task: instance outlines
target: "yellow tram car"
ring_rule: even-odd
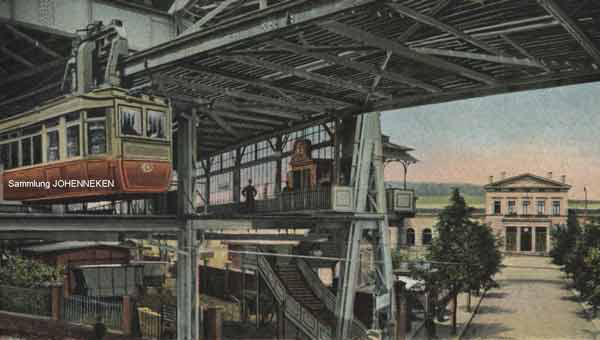
[[[172,172],[172,113],[168,104],[161,98],[145,96],[137,97],[129,95],[124,89],[111,87],[98,89],[82,95],[69,95],[54,99],[24,113],[0,120],[0,161],[4,166],[2,181],[4,199],[36,203],[75,202],[144,197],[168,191]]]

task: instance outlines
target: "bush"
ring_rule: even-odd
[[[10,255],[0,263],[0,285],[11,286],[25,288],[32,288],[62,283],[64,275],[64,268],[52,266],[23,257]]]

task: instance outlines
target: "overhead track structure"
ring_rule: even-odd
[[[0,118],[27,110],[41,101],[55,97],[60,94],[60,86],[64,71],[64,67],[71,50],[71,37],[56,33],[51,30],[43,31],[30,26],[13,22],[0,20]]]
[[[200,146],[206,157],[232,150],[241,145],[348,115],[387,110],[489,95],[588,82],[600,80],[600,3],[592,1],[552,0],[491,0],[487,1],[453,0],[384,1],[378,0],[306,0],[232,1],[180,0],[171,5],[171,13],[184,24],[179,36],[173,40],[130,56],[121,63],[124,76],[131,87],[144,88],[169,96],[176,101],[181,98],[190,107],[197,107],[201,123],[215,135],[226,136],[229,142],[206,144]]]

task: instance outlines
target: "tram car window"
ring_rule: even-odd
[[[123,135],[140,136],[142,135],[142,113],[140,109],[126,106],[120,106],[121,124],[121,132]]]
[[[40,105],[33,110],[0,120],[0,161],[4,166],[2,182],[5,200],[46,203],[70,203],[99,200],[148,198],[168,191],[172,172],[171,109],[162,98],[143,96],[130,96],[125,90],[116,88],[102,88],[83,95],[69,95],[54,99]],[[10,180],[21,183],[63,180],[71,185],[42,191],[39,187],[7,187]]]

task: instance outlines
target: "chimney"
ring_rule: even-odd
[[[501,174],[501,180],[507,179],[506,178],[506,173],[507,175],[506,171],[502,171]]]
[[[494,182],[494,176],[489,176],[489,182],[490,184]]]
[[[566,175],[562,175],[561,178],[561,182],[564,184],[566,184]]]
[[[547,173],[547,177],[548,179],[552,179],[553,175],[553,174],[551,171]]]

